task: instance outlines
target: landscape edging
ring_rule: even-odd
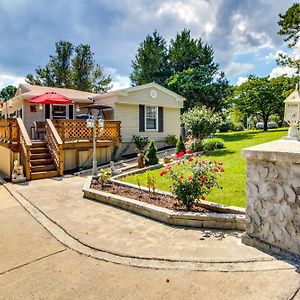
[[[156,206],[122,196],[101,191],[91,188],[92,176],[89,176],[85,182],[82,190],[85,198],[91,199],[115,206],[140,215],[171,225],[202,228],[208,228],[238,230],[244,230],[245,226],[245,215],[239,214],[228,214],[212,212],[213,213],[183,212],[178,212]]]

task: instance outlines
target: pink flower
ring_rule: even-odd
[[[188,180],[191,181],[193,177],[191,175],[190,177],[189,175]]]
[[[192,153],[192,150],[188,149],[187,151],[186,149],[186,154],[188,154]]]
[[[160,172],[160,176],[164,176],[164,175],[168,173],[166,172],[168,171],[164,170]]]

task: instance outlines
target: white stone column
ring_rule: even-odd
[[[243,150],[243,155],[247,160],[247,166],[246,217],[247,219],[245,240],[248,245],[252,240],[254,245],[260,244],[275,249],[279,248],[293,253],[300,254],[300,141],[280,140],[268,143],[249,148]]]

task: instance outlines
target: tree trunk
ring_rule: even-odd
[[[268,117],[265,117],[263,120],[264,126],[263,131],[267,131],[268,129],[267,125],[268,123]]]

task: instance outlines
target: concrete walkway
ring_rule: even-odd
[[[264,299],[297,299],[300,285],[300,277],[293,264],[278,260],[274,257],[242,244],[238,233],[225,232],[225,238],[221,239],[214,236],[203,238],[203,231],[186,228],[175,228],[108,206],[81,198],[81,189],[85,178],[75,177],[66,179],[48,179],[32,182],[23,186],[7,186],[20,203],[49,231],[62,243],[53,238],[49,233],[28,214],[4,188],[0,186],[0,298],[16,298],[21,295],[37,297],[42,294],[44,298],[78,298],[84,296],[91,298],[101,295],[105,298],[170,298],[225,299],[230,298],[249,299],[253,298]],[[43,290],[46,284],[42,281],[51,282],[50,286],[56,285],[55,291]],[[217,236],[222,236],[222,232],[213,232]],[[132,265],[140,267],[139,269],[128,267]],[[112,264],[104,261],[118,263]]]

